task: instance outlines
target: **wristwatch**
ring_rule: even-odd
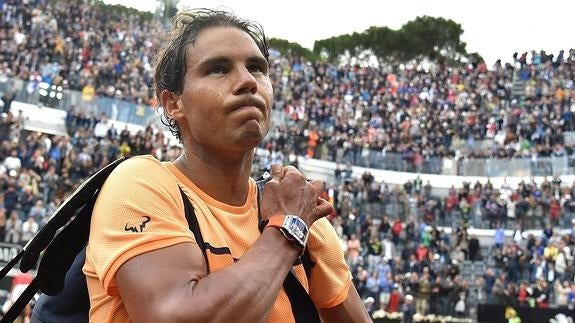
[[[267,221],[268,221],[264,228],[270,227],[274,227],[279,229],[279,230],[286,239],[300,250],[300,256],[304,252],[307,242],[309,231],[308,227],[302,219],[296,215],[289,215],[275,215],[270,217]]]

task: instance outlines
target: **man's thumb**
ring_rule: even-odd
[[[275,177],[283,178],[283,166],[280,164],[273,164],[271,167],[271,175]]]

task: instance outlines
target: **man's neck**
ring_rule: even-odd
[[[251,168],[252,158],[245,158],[233,161],[216,159],[208,160],[200,158],[196,155],[184,153],[174,161],[174,165],[201,190],[215,199],[226,204],[239,206],[245,203],[249,189],[248,180],[251,174]]]

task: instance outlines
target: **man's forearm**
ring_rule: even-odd
[[[298,254],[298,250],[286,240],[276,228],[268,228],[244,256],[235,264],[217,272],[212,273],[196,282],[191,283],[190,295],[184,297],[181,304],[186,304],[185,307],[192,308],[198,321],[232,322],[252,322],[265,321],[275,302],[279,291],[287,274]]]

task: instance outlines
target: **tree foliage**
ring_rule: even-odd
[[[378,60],[383,61],[397,60],[406,61],[412,59],[426,59],[443,62],[447,61],[455,63],[464,61],[468,59],[468,54],[466,50],[466,43],[460,39],[463,32],[461,25],[449,19],[422,16],[406,23],[398,30],[393,30],[387,27],[381,27],[373,26],[361,33],[346,34],[333,37],[315,42],[313,50],[315,54],[324,56],[331,61],[335,61],[346,55],[357,56],[363,52],[369,52],[376,56]]]
[[[310,50],[301,46],[297,43],[290,42],[286,40],[282,39],[274,38],[270,38],[268,41],[269,46],[274,49],[284,54],[290,54],[290,53],[305,57],[309,60],[316,60],[317,58],[315,54]]]
[[[442,57],[447,58],[452,58],[459,54],[466,55],[466,44],[459,39],[463,33],[461,25],[449,20],[442,18],[436,18],[426,16],[422,17],[418,17],[414,20],[407,23],[401,28],[400,32],[403,33],[407,48],[407,58],[425,57],[432,60],[436,60]]]
[[[151,21],[153,17],[153,14],[149,12],[139,11],[139,10],[121,5],[112,5],[106,4],[100,0],[95,1],[95,6],[99,8],[102,12],[111,13],[119,15],[133,16],[137,17],[142,21]]]

